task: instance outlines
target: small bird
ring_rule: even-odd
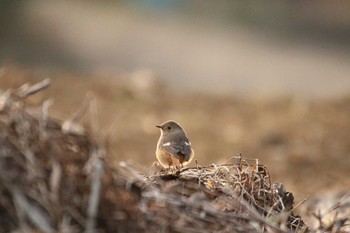
[[[194,156],[194,150],[192,149],[190,141],[189,141],[185,132],[179,124],[174,121],[168,121],[160,125],[155,126],[161,129],[161,134],[157,144],[156,156],[160,164],[165,168],[185,166],[191,162]]]

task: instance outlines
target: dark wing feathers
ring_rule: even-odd
[[[162,144],[160,146],[162,150],[172,155],[177,158],[179,158],[179,154],[184,156],[184,160],[187,161],[190,159],[191,149],[190,143],[189,142],[186,136],[180,134],[175,137],[171,138],[171,140],[165,137],[163,140]]]

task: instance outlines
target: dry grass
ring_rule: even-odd
[[[313,229],[308,229],[301,218],[293,213],[294,198],[292,193],[286,191],[282,184],[272,184],[268,170],[256,160],[245,159],[239,156],[222,165],[200,166],[190,167],[172,171],[142,172],[132,164],[121,162],[119,168],[114,168],[105,150],[96,119],[96,106],[91,98],[69,121],[60,122],[49,117],[48,110],[51,102],[47,101],[42,104],[40,114],[36,115],[31,114],[25,101],[27,97],[47,87],[49,83],[45,81],[32,86],[26,85],[17,90],[7,90],[0,98],[0,232],[7,232],[183,232],[288,232],[293,231],[302,232],[306,231],[317,232],[346,232],[349,221],[348,217],[338,214],[325,224],[325,214],[315,214],[320,224]],[[87,127],[79,125],[79,118],[90,109],[91,124]],[[331,211],[341,211],[350,207],[340,202]]]

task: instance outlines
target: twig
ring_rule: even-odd
[[[44,232],[53,233],[55,232],[53,228],[49,225],[49,220],[46,218],[47,214],[45,214],[38,208],[32,204],[25,198],[24,194],[17,189],[18,188],[12,188],[12,193],[14,197],[14,201],[16,202],[16,206],[18,206],[22,210],[35,226],[39,229]]]
[[[91,109],[92,96],[91,94],[87,94],[84,99],[78,110],[73,114],[72,115],[69,119],[64,121],[62,125],[62,131],[65,133],[74,133],[79,135],[83,135],[85,134],[85,130],[81,125],[77,123],[86,113],[90,106]]]
[[[53,100],[52,99],[48,99],[47,101],[46,99],[42,105],[41,118],[39,122],[40,131],[40,135],[42,138],[42,139],[46,140],[47,136],[47,127],[49,116],[49,107],[53,104]]]
[[[50,177],[50,195],[52,200],[56,203],[57,203],[58,199],[58,193],[62,176],[62,169],[59,163],[59,162],[54,159],[53,158],[52,165],[52,171]]]
[[[92,178],[91,189],[91,191],[89,199],[89,203],[87,213],[88,218],[86,222],[85,232],[87,233],[91,233],[95,232],[96,219],[98,208],[100,196],[101,186],[101,181],[103,173],[104,168],[103,167],[103,160],[98,155],[96,160],[95,160]]]
[[[11,95],[13,94],[12,90],[8,90],[6,92],[2,93],[1,92],[0,101],[0,112],[4,111],[10,106],[12,102]]]
[[[293,207],[290,211],[291,212],[292,212],[297,208],[304,203],[309,199],[309,195],[307,195],[304,199]]]
[[[20,91],[19,95],[21,98],[25,98],[38,92],[46,88],[50,85],[51,82],[50,79],[44,79],[44,80],[29,87],[23,88],[24,89]]]

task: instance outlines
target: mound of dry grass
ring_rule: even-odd
[[[301,217],[293,214],[293,195],[285,190],[282,184],[272,184],[267,169],[256,160],[251,164],[245,159],[239,156],[228,164],[190,167],[175,171],[162,171],[151,174],[143,174],[134,165],[122,162],[118,168],[112,167],[98,132],[98,126],[93,121],[89,127],[83,128],[75,121],[85,112],[86,107],[69,121],[60,122],[49,117],[48,112],[50,102],[46,101],[41,107],[41,113],[37,116],[28,112],[25,98],[47,87],[49,83],[45,81],[32,86],[26,85],[17,90],[9,90],[0,96],[0,232],[7,232],[142,232],[273,232],[308,231]],[[341,231],[349,220],[346,217],[343,221],[326,230],[330,232]]]

